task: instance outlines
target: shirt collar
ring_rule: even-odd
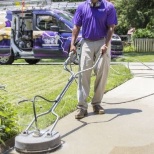
[[[90,5],[91,1],[92,0],[86,0],[88,4],[89,3]],[[97,0],[100,2],[102,2],[102,0]]]

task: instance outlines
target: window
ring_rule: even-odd
[[[72,32],[70,28],[68,28],[62,21],[58,21],[60,22],[57,24],[59,24],[59,28],[60,32]]]
[[[64,19],[70,22],[72,22],[73,16],[71,13],[67,12],[63,12],[65,11],[61,12],[58,12],[57,14]]]
[[[56,18],[52,16],[48,15],[38,15],[37,18],[37,27],[41,30],[50,30],[50,27],[53,26],[58,26]]]

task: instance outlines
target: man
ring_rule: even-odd
[[[106,0],[87,0],[78,6],[74,18],[74,26],[72,34],[71,48],[71,52],[72,51],[76,52],[76,48],[74,45],[80,30],[81,25],[82,27],[82,33],[83,41],[81,47],[80,69],[83,70],[87,68],[92,67],[95,61],[96,61],[100,54],[102,54],[102,57],[97,66],[94,70],[96,77],[94,88],[94,95],[91,103],[93,107],[93,110],[95,113],[102,114],[104,113],[104,109],[102,108],[101,103],[103,96],[107,79],[110,63],[110,51],[111,47],[110,43],[112,35],[114,31],[115,26],[117,23],[116,11],[112,3],[111,3]],[[88,71],[80,75],[79,79],[77,96],[78,98],[78,112],[75,117],[76,119],[80,119],[87,115],[87,110],[88,106],[86,100],[89,94],[90,88],[90,83],[91,71]]]
[[[135,31],[135,28],[131,27],[128,31],[127,34],[128,42],[129,44],[132,40],[132,36]]]

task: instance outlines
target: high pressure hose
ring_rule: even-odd
[[[150,67],[143,62],[138,60],[139,59],[133,58],[131,58],[140,63],[149,69],[153,71],[154,71],[154,69]],[[121,75],[127,76],[129,74],[123,74],[117,71],[111,67],[110,67],[116,74]],[[124,56],[118,56],[118,58],[124,58],[128,59],[128,57]],[[128,61],[128,63],[129,63],[129,62]]]
[[[0,90],[2,90],[6,92],[7,92],[5,88],[5,86],[1,85],[0,86]]]
[[[150,96],[154,95],[154,93],[151,93],[151,94],[143,96],[142,97],[127,101],[115,103],[111,103],[103,102],[103,104],[114,105],[118,105],[128,103],[142,99]],[[133,58],[131,58],[140,63],[149,69],[153,71],[154,71],[154,69],[150,67],[143,62],[138,60],[139,59]],[[124,76],[127,76],[127,74],[123,74],[117,71],[111,67],[111,68],[116,74]],[[126,58],[126,59],[129,57],[123,56],[118,56],[118,58]]]
[[[154,95],[154,93],[150,93],[152,94],[147,95],[134,99],[127,101],[115,103],[111,103],[103,102],[103,104],[113,105],[117,105],[129,103],[135,101],[148,97]]]

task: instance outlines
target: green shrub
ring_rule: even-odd
[[[130,45],[128,46],[124,46],[124,47],[123,51],[126,52],[134,52],[135,50],[134,46]]]
[[[15,107],[10,103],[8,103],[6,98],[0,96],[0,144],[9,139],[18,133],[19,128],[17,124],[17,111]]]
[[[137,29],[133,35],[133,38],[154,38],[154,30],[144,29]]]

